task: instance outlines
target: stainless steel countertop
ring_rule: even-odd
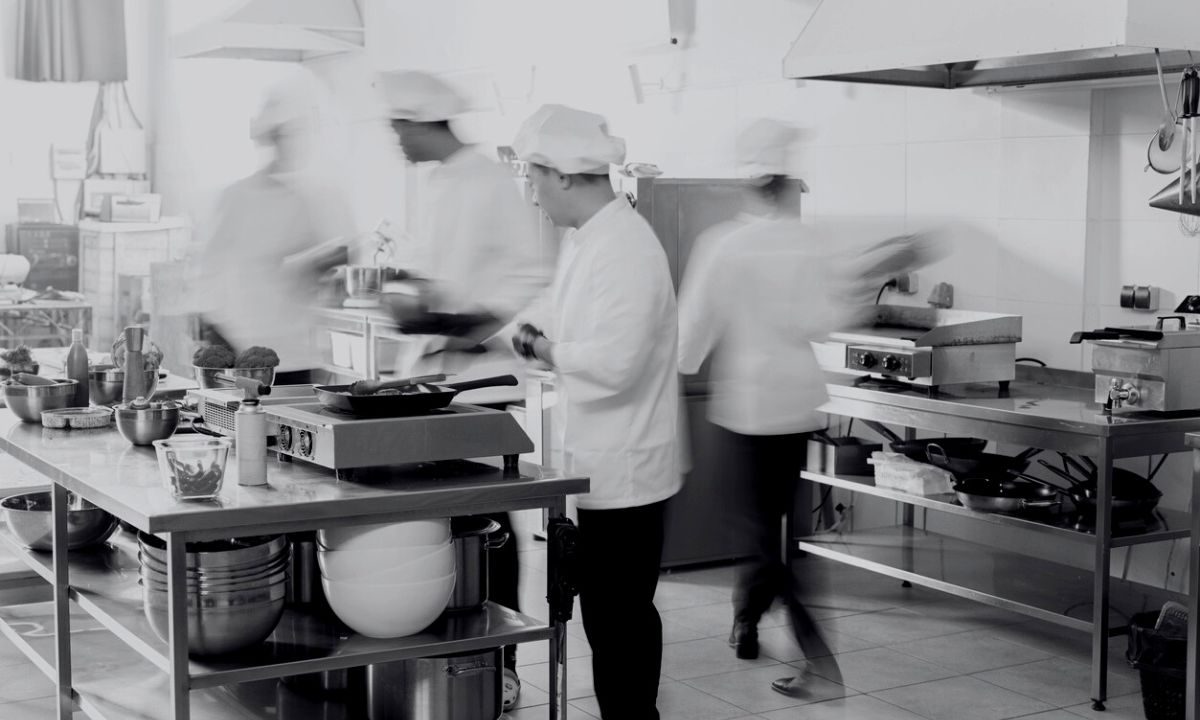
[[[565,476],[522,462],[520,476],[505,476],[498,466],[482,462],[459,462],[377,469],[365,480],[338,480],[330,470],[302,462],[280,462],[268,455],[268,487],[243,487],[237,484],[236,456],[230,455],[221,497],[215,501],[181,502],[174,499],[162,483],[154,449],[131,446],[113,427],[93,430],[57,430],[22,422],[6,408],[0,411],[0,447],[15,458],[140,529],[151,532],[186,531],[190,537],[224,537],[369,522],[372,516],[436,516],[449,507],[459,513],[495,511],[520,507],[539,507],[542,500],[589,491],[589,479]]]
[[[1059,384],[1047,384],[1018,380],[1011,383],[1008,394],[1001,396],[997,383],[949,386],[932,398],[913,390],[892,392],[866,387],[854,387],[850,378],[830,375],[827,385],[831,400],[823,409],[833,414],[856,415],[845,411],[847,401],[867,402],[908,411],[938,413],[976,421],[1022,426],[1028,428],[1105,437],[1129,435],[1200,432],[1200,412],[1182,413],[1117,413],[1105,416],[1100,405],[1094,402],[1092,389]]]

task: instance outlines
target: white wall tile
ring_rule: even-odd
[[[805,147],[797,156],[795,173],[809,185],[812,213],[818,215],[846,215],[895,216],[905,214],[905,148],[901,145],[874,146]]]
[[[1080,302],[1084,286],[1084,269],[1086,238],[1086,223],[1082,221],[1009,220],[1000,220],[997,265],[997,295],[1002,299],[1071,304]]]
[[[1129,134],[1140,134],[1148,137],[1155,131],[1165,115],[1159,89],[1157,84],[1134,87],[1118,88],[1096,91],[1097,95],[1103,98],[1103,108],[1097,132],[1106,135]],[[1168,101],[1174,106],[1179,80],[1179,74],[1167,77],[1167,89]]]
[[[1085,136],[1073,137],[1007,138],[1002,141],[1002,162],[1000,215],[1005,218],[1028,219],[1081,219],[1086,217],[1087,205],[1089,157],[1089,138]]]
[[[1023,316],[1023,341],[1017,345],[1017,355],[1035,357],[1054,367],[1075,370],[1083,369],[1081,345],[1073,345],[1068,342],[1071,334],[1080,329],[1084,317],[1083,306],[1078,304],[1038,303],[1002,299],[997,302],[998,312],[1019,314]]]
[[[1101,193],[1101,218],[1112,220],[1154,220],[1174,219],[1174,214],[1150,207],[1147,200],[1173,181],[1174,177],[1146,170],[1146,150],[1150,137],[1136,134],[1103,136],[1100,140],[1100,157],[1096,159],[1101,165],[1102,186],[1094,191]]]
[[[907,139],[911,142],[939,142],[959,140],[990,140],[1000,137],[1001,119],[1001,103],[997,96],[984,90],[964,90],[948,91],[940,89],[909,88],[906,97],[906,118],[908,129]]]
[[[1121,285],[1157,285],[1177,297],[1197,292],[1197,268],[1200,264],[1200,246],[1195,239],[1181,235],[1176,220],[1148,222],[1119,222],[1110,227],[1114,232],[1104,234],[1101,241],[1097,277],[1100,305],[1118,306]]]
[[[956,293],[988,297],[997,297],[997,283],[998,243],[1000,231],[999,221],[995,219],[952,219],[909,216],[905,231],[912,232],[935,230],[946,239],[948,254],[943,258],[919,271],[924,289],[922,295],[918,294],[923,304],[933,286],[939,282],[947,282],[954,285]]]
[[[980,218],[997,218],[999,205],[1001,145],[1000,141],[963,141],[959,142],[915,143],[907,145],[907,210],[910,215]]]
[[[904,88],[825,82],[801,82],[781,80],[743,85],[738,88],[738,121],[740,126],[760,117],[773,117],[794,122],[806,131],[800,142],[807,145],[870,145],[904,143],[906,134],[905,117],[906,97]]]
[[[1002,133],[1004,137],[1087,136],[1091,131],[1091,89],[1057,89],[1049,91],[1018,91],[998,93],[1000,100]]]

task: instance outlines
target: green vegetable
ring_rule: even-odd
[[[254,346],[245,350],[237,357],[233,367],[242,368],[272,368],[280,365],[280,359],[274,350],[260,346]]]
[[[29,347],[25,345],[19,345],[18,347],[0,352],[0,358],[10,369],[21,371],[30,371],[35,362],[34,361]]]
[[[198,367],[211,368],[229,368],[234,367],[235,355],[231,348],[223,345],[215,344],[198,348],[193,356],[193,364]]]

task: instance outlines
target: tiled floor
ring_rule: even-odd
[[[795,567],[810,589],[808,603],[836,657],[844,685],[828,681],[827,661],[818,661],[807,696],[795,699],[772,692],[769,681],[790,674],[803,655],[791,639],[781,612],[774,612],[761,623],[762,657],[753,661],[738,660],[726,643],[731,617],[730,594],[735,568],[720,567],[663,574],[657,594],[665,635],[659,705],[663,720],[994,720],[1019,717],[1034,720],[1139,720],[1143,717],[1137,674],[1123,663],[1124,638],[1113,638],[1108,712],[1092,712],[1089,697],[1089,636],[921,588],[902,588],[899,582],[815,558],[806,558]],[[13,647],[0,638],[0,720],[42,720],[53,717],[52,685]],[[543,720],[548,717],[546,642],[522,646],[518,657],[524,688],[521,708],[505,716],[510,720]],[[569,626],[568,677],[573,718],[600,717],[591,682],[590,651],[577,614]],[[545,618],[545,549],[521,531],[523,610]]]

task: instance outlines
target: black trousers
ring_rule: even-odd
[[[604,720],[658,720],[659,714],[656,706],[662,654],[662,624],[653,600],[658,582],[663,540],[664,501],[644,506],[607,510],[578,510],[581,555],[580,602],[583,625],[593,652],[592,663],[596,696]]]
[[[753,629],[778,598],[788,610],[794,637],[807,658],[831,656],[828,647],[819,634],[812,618],[799,599],[797,581],[782,553],[780,531],[783,513],[792,508],[808,437],[804,434],[772,435],[745,435],[722,430],[730,480],[746,489],[746,501],[736,521],[739,532],[746,533],[752,538],[755,555],[743,566],[734,591],[734,619],[737,624]]]

